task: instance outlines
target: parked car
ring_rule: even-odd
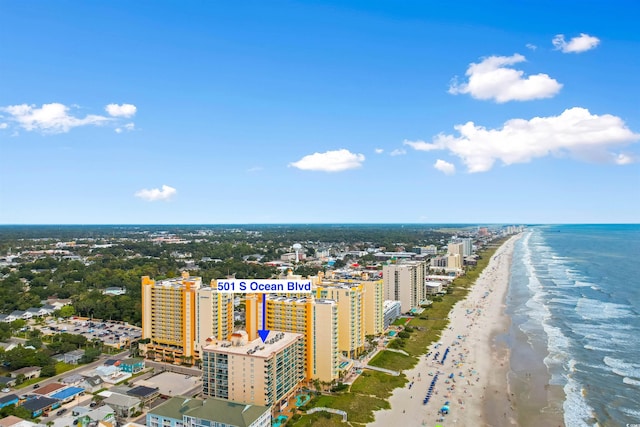
[[[36,389],[40,387],[40,384],[36,384],[38,383],[34,384],[33,389]]]
[[[5,387],[4,389],[3,387],[1,391],[4,393],[6,393],[10,392],[10,389]]]
[[[63,408],[56,412],[56,415],[59,416],[64,415],[62,414],[66,413],[67,409]]]

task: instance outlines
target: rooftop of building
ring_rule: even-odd
[[[182,420],[184,415],[217,422],[226,425],[231,425],[239,427],[248,427],[267,412],[270,411],[268,407],[262,406],[241,404],[225,400],[212,398],[206,400],[194,399],[181,396],[177,396],[170,399],[165,403],[149,411],[148,414],[169,418]]]
[[[43,386],[32,392],[35,394],[43,395],[47,395],[61,389],[66,387],[66,385],[58,383],[51,383]]]
[[[24,402],[21,406],[31,412],[42,410],[58,402],[60,400],[41,396],[31,398]]]
[[[250,355],[254,357],[269,358],[275,353],[289,346],[303,337],[301,334],[276,331],[270,331],[264,342],[260,338],[250,341],[247,340],[245,331],[240,331],[233,334],[230,340],[212,340],[209,345],[203,347],[203,351],[214,351],[218,353],[223,353],[237,355]]]

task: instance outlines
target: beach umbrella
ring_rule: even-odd
[[[449,406],[446,405],[442,407],[441,410],[444,411],[449,411]]]

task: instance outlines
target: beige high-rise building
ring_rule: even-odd
[[[452,243],[448,244],[447,249],[447,254],[449,255],[453,255],[457,254],[462,258],[465,256],[464,251],[464,243],[460,242],[456,243]]]
[[[196,341],[195,346],[196,358],[200,357],[199,351],[209,337],[213,337],[219,340],[225,340],[229,338],[233,332],[234,326],[234,313],[233,300],[234,294],[230,293],[218,292],[216,280],[212,280],[210,287],[202,287],[196,291]]]
[[[447,268],[450,269],[461,269],[462,267],[462,258],[459,254],[455,253],[457,254],[448,254],[447,257]]]
[[[196,326],[196,295],[202,284],[201,277],[190,276],[187,272],[183,272],[181,277],[156,282],[147,276],[142,277],[141,283],[142,289],[142,339],[149,339],[150,343],[141,345],[141,349],[148,358],[174,362],[192,363],[195,356]]]
[[[239,331],[234,333],[229,341],[221,341],[213,340],[203,348],[202,359],[203,381],[203,395],[241,403],[280,408],[301,386],[305,378],[303,364],[304,354],[302,334],[271,331],[264,344],[260,338],[249,342],[246,331]]]
[[[385,300],[395,300],[400,301],[402,313],[407,313],[413,308],[418,307],[425,298],[425,286],[426,270],[427,266],[425,261],[406,261],[396,264],[383,265],[384,296]]]

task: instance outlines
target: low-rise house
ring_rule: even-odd
[[[43,415],[46,416],[50,411],[59,407],[61,402],[56,399],[42,396],[32,396],[27,400],[20,405],[29,412],[33,418],[39,417]]]
[[[106,295],[111,295],[115,296],[122,295],[126,294],[126,289],[122,287],[108,287],[103,290],[103,294]]]
[[[443,283],[439,281],[428,281],[426,282],[425,283],[425,293],[428,295],[435,295],[443,291]]]
[[[46,316],[51,313],[49,311],[41,307],[37,308],[33,307],[26,310],[26,311],[32,315],[32,317],[41,317]]]
[[[136,413],[140,411],[142,407],[142,403],[140,399],[136,397],[130,396],[125,394],[115,393],[111,393],[111,395],[104,400],[104,403],[112,407],[116,415],[122,417],[127,418],[132,416]]]
[[[78,349],[80,350],[75,350],[64,354],[63,361],[64,362],[70,364],[78,364],[80,360],[84,355],[84,350]]]
[[[4,418],[0,419],[0,427],[36,427],[39,425],[32,422],[23,419],[16,416],[11,415]]]
[[[68,386],[79,386],[85,381],[85,377],[79,374],[73,374],[63,378],[60,382]]]
[[[78,423],[77,424],[78,427],[82,427],[91,425],[95,425],[94,423],[106,422],[107,423],[114,423],[116,420],[116,413],[113,408],[108,405],[103,405],[84,413],[79,413],[77,416]]]
[[[0,377],[0,388],[11,387],[15,387],[16,383],[16,378],[10,377]]]
[[[30,313],[25,311],[16,310],[9,314],[15,318],[15,319],[19,319],[28,320],[32,318],[34,316]]]
[[[124,359],[120,361],[119,368],[121,371],[133,374],[135,374],[141,371],[145,368],[145,360],[141,358],[127,358],[129,359]]]
[[[94,393],[104,387],[103,385],[104,383],[103,379],[98,375],[88,377],[84,377],[84,381],[78,385],[90,393]]]
[[[149,410],[146,417],[146,426],[151,427],[174,427],[190,425],[209,425],[219,427],[271,427],[271,414],[270,407],[237,403],[226,400],[214,398],[203,400],[180,396],[171,398],[163,404]]]
[[[159,388],[157,387],[153,388],[145,386],[138,386],[131,389],[126,392],[127,395],[135,397],[141,400],[143,405],[144,405],[152,401],[159,396]]]
[[[41,371],[42,368],[38,366],[33,366],[31,367],[26,367],[13,371],[10,373],[11,377],[16,378],[20,375],[23,375],[25,379],[39,378]]]
[[[0,398],[0,409],[10,405],[17,405],[19,401],[19,399],[18,395],[14,394],[8,394],[8,395],[1,397]]]
[[[59,383],[55,382],[57,383],[50,383],[40,387],[32,392],[33,394],[38,395],[50,397],[57,392],[66,387],[64,384]]]

